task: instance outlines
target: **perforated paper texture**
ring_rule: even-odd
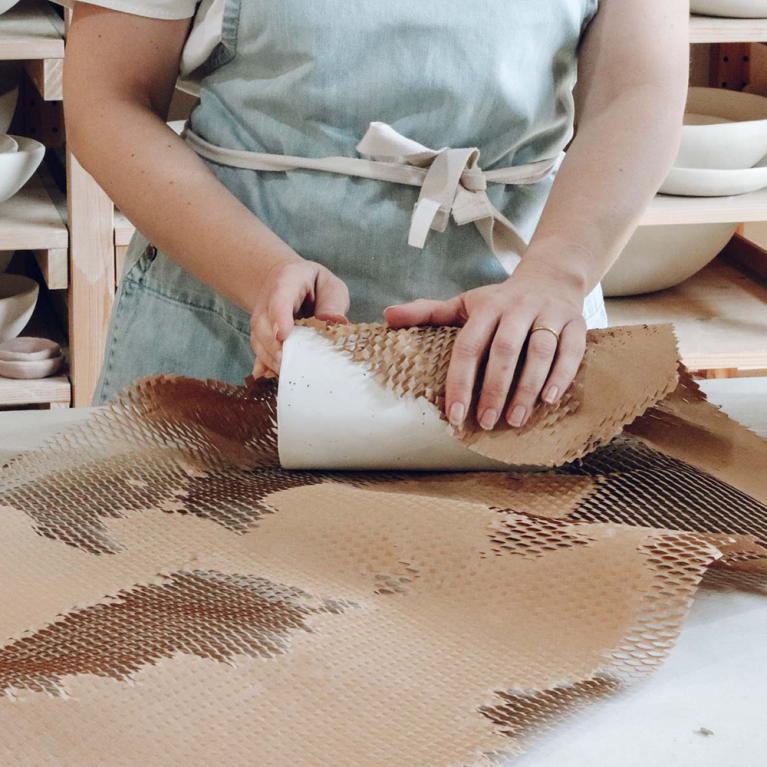
[[[238,765],[440,766],[501,765],[569,713],[651,672],[670,651],[701,579],[713,565],[733,586],[760,583],[767,556],[767,497],[751,476],[767,476],[766,444],[709,405],[683,371],[674,393],[655,402],[616,439],[576,461],[539,473],[400,474],[284,471],[278,466],[274,382],[238,387],[166,377],[141,381],[83,427],[70,430],[40,450],[19,457],[0,472],[0,583],[0,765],[208,765],[217,761]],[[743,471],[740,461],[747,457],[754,473]]]

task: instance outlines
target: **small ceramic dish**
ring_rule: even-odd
[[[32,361],[50,359],[61,355],[61,348],[59,344],[49,339],[24,336],[16,338],[0,343],[0,361]]]
[[[741,169],[754,167],[767,153],[767,100],[764,96],[717,88],[694,87],[689,90],[681,144],[674,166],[690,168],[727,169]]]
[[[42,379],[56,374],[61,368],[63,361],[63,356],[59,355],[48,359],[23,361],[16,361],[0,360],[0,377],[19,379]]]
[[[639,228],[619,258],[603,280],[602,286],[605,295],[611,297],[637,295],[669,288],[681,283],[702,269],[722,251],[737,230],[738,223],[719,223],[700,225],[674,225],[644,226]]]
[[[0,202],[7,200],[18,192],[30,179],[41,163],[45,155],[45,149],[44,145],[33,139],[17,136],[13,136],[18,145],[18,151],[0,153]]]
[[[692,13],[711,16],[734,18],[767,18],[767,0],[691,0],[690,8]]]
[[[673,168],[659,190],[662,194],[692,197],[715,197],[740,195],[756,191],[767,186],[767,157],[756,167],[739,170],[694,168],[679,167]]]
[[[33,279],[20,275],[2,273],[0,277],[0,342],[14,338],[19,335],[30,319],[36,305],[39,292],[39,285]]]

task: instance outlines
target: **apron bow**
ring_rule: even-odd
[[[372,122],[356,149],[374,161],[406,165],[425,170],[420,193],[412,213],[408,239],[409,245],[422,249],[431,230],[444,232],[451,216],[458,226],[473,222],[490,249],[507,268],[513,268],[527,247],[527,243],[514,226],[494,205],[487,194],[488,182],[507,184],[533,184],[547,177],[553,170],[557,160],[548,160],[532,164],[485,172],[479,165],[480,151],[477,147],[432,149],[400,134],[389,125],[382,122]]]

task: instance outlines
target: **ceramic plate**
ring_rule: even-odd
[[[673,168],[660,189],[661,194],[692,197],[714,197],[738,195],[754,192],[767,186],[767,161],[763,161],[758,167],[738,170],[704,169],[696,168]]]
[[[723,17],[750,18],[767,18],[767,0],[691,0],[691,13]]]

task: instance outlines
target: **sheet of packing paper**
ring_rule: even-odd
[[[294,330],[284,345],[278,397],[279,451],[281,463],[285,468],[357,470],[361,469],[460,470],[503,469],[510,464],[518,466],[556,466],[581,456],[616,436],[628,422],[670,393],[677,383],[677,346],[670,326],[622,328],[590,332],[585,358],[575,382],[557,406],[539,405],[525,429],[512,429],[502,424],[492,432],[484,432],[473,422],[457,434],[443,418],[445,381],[457,328],[437,328],[391,331],[380,325],[328,325],[312,321]]]
[[[767,508],[725,464],[746,448],[758,468],[766,462],[765,444],[738,425],[716,426],[729,448],[713,473],[656,450],[652,436],[626,436],[558,470],[539,474],[485,473],[442,475],[286,471],[278,466],[274,385],[235,387],[162,377],[139,383],[103,413],[0,471],[0,689],[0,762],[30,765],[255,763],[266,765],[500,765],[562,716],[649,673],[671,649],[699,581],[712,563],[724,563],[731,586],[745,567],[750,587],[767,538]],[[721,418],[683,378],[676,396],[668,398],[669,428],[689,436],[687,401],[696,400],[696,426],[705,430]]]

